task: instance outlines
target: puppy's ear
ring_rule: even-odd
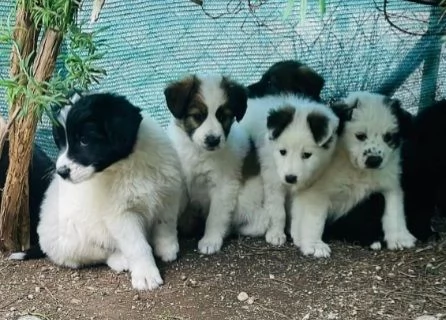
[[[276,140],[285,129],[292,121],[295,113],[295,109],[289,106],[285,106],[277,109],[273,109],[269,111],[269,114],[267,118],[267,127],[269,131],[270,135],[270,140]]]
[[[409,112],[402,107],[400,100],[396,99],[392,99],[388,98],[389,99],[385,99],[385,103],[389,106],[392,112],[396,118],[398,122],[399,131],[400,135],[403,139],[407,139],[413,134],[414,124],[413,125],[414,120],[414,116]]]
[[[113,107],[115,111],[113,115],[105,118],[104,123],[104,129],[108,139],[118,154],[127,155],[132,151],[136,141],[141,121],[142,121],[141,109],[130,103],[125,97],[119,96],[115,96],[110,102],[114,104]]]
[[[247,101],[248,97],[247,90],[244,86],[226,77],[223,77],[222,82],[222,87],[225,91],[227,95],[228,103],[237,121],[241,121],[246,112],[247,106]]]
[[[313,112],[308,114],[307,118],[307,122],[308,126],[317,145],[321,147],[328,148],[333,139],[333,135],[336,134],[337,129],[338,125],[338,121],[335,117],[331,118],[324,114],[317,112]]]
[[[164,93],[167,105],[168,108],[174,117],[178,119],[184,117],[187,107],[193,97],[197,93],[199,86],[199,80],[194,74],[193,76],[189,76],[179,81],[174,82],[170,84],[164,89]]]
[[[349,103],[343,100],[334,102],[330,104],[330,107],[339,119],[339,123],[338,128],[337,130],[338,134],[342,134],[345,124],[345,122],[347,122],[351,120],[354,109],[357,108],[359,101],[360,100],[356,99],[352,101],[354,102]]]
[[[295,77],[295,81],[300,87],[301,92],[305,95],[313,98],[318,101],[320,100],[320,94],[323,88],[325,81],[322,76],[318,74],[315,70],[303,64],[299,69]]]

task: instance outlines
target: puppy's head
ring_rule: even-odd
[[[268,95],[274,95],[290,93],[300,95],[318,101],[320,100],[320,93],[324,85],[324,81],[323,77],[306,65],[294,60],[284,60],[276,63],[269,68],[263,75],[261,79],[257,83],[251,84],[248,88],[250,98],[261,97]]]
[[[359,169],[379,169],[385,167],[387,163],[399,149],[402,140],[406,138],[410,133],[412,125],[412,118],[411,114],[402,108],[399,100],[395,99],[391,99],[385,96],[378,94],[366,92],[354,92],[342,101],[332,105],[334,112],[338,115],[341,120],[340,131],[340,139],[347,150],[352,164]]]
[[[164,91],[167,105],[168,108],[176,120],[176,124],[185,131],[192,141],[201,148],[209,151],[218,150],[224,146],[234,120],[240,121],[243,117],[246,111],[247,105],[247,98],[246,89],[241,85],[227,77],[216,75],[199,76],[193,75],[176,82],[169,84]]]
[[[118,161],[128,157],[133,150],[142,118],[139,108],[132,105],[126,98],[108,93],[82,96],[76,94],[70,98],[71,103],[61,108],[55,116],[56,122],[53,126],[53,137],[60,152],[56,164],[56,172],[64,179],[76,183],[84,181],[92,177],[95,173],[103,171]]]
[[[267,119],[267,128],[278,175],[283,183],[297,189],[302,189],[314,180],[318,175],[328,164],[332,156],[337,138],[338,117],[326,106],[315,102],[302,100],[293,105],[289,104],[271,110]]]

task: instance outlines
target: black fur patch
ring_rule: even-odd
[[[227,96],[227,101],[224,107],[229,108],[237,121],[241,121],[246,111],[247,107],[247,101],[248,97],[246,88],[242,85],[234,81],[227,78],[223,76],[221,84],[222,89],[226,92]]]
[[[258,176],[260,173],[260,164],[256,148],[254,143],[251,139],[250,142],[250,149],[244,160],[242,168],[242,181],[246,181],[253,177]]]
[[[318,113],[313,112],[313,113],[308,114],[307,118],[307,122],[314,139],[317,144],[320,144],[327,136],[329,134],[328,129],[329,120],[325,115]]]
[[[112,164],[127,157],[132,152],[137,139],[137,135],[142,118],[140,113],[140,109],[132,105],[125,97],[107,93],[101,94],[94,94],[83,97],[72,106],[67,115],[64,127],[66,128],[66,137],[63,126],[54,125],[53,128],[54,139],[60,149],[64,148],[67,140],[68,142],[68,149],[67,154],[68,158],[81,165],[86,166],[93,166],[96,172],[102,171]]]
[[[351,121],[353,111],[356,107],[357,109],[358,101],[357,99],[352,105],[349,105],[342,101],[335,102],[330,105],[330,107],[337,116],[339,119],[339,123],[337,131],[338,135],[340,135],[343,133],[345,125],[346,122]]]
[[[398,99],[391,99],[387,97],[384,100],[384,102],[390,109],[393,114],[397,120],[398,126],[398,130],[397,135],[394,140],[395,140],[393,144],[397,147],[400,143],[399,139],[405,139],[409,138],[413,131],[413,117],[411,113],[402,108],[401,103]]]
[[[277,139],[284,130],[292,121],[295,113],[295,109],[289,106],[285,106],[275,110],[270,110],[267,119],[267,126],[268,130],[272,131],[271,135],[271,139]]]
[[[319,101],[320,99],[320,94],[325,82],[322,76],[306,65],[298,61],[292,60],[285,60],[273,64],[263,75],[261,79],[257,82],[248,86],[249,98],[262,97],[268,95],[276,95],[284,93],[292,93],[304,96]]]

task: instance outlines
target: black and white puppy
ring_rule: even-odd
[[[198,244],[199,252],[206,254],[211,254],[220,250],[224,238],[228,235],[232,220],[232,216],[236,208],[238,195],[241,185],[241,173],[244,159],[250,149],[250,143],[248,137],[238,124],[245,114],[247,103],[246,89],[236,82],[224,76],[212,74],[206,75],[191,75],[167,85],[164,92],[168,109],[173,116],[172,121],[168,129],[169,134],[179,155],[186,182],[188,195],[187,206],[179,224],[180,230],[188,228],[189,221],[195,219],[198,213],[206,218],[206,224],[203,236]]]
[[[72,104],[62,108],[57,116],[58,125],[54,126],[54,139],[60,151],[56,164],[56,173],[46,193],[41,209],[41,219],[37,229],[40,245],[44,253],[56,264],[72,268],[101,263],[105,263],[115,271],[130,270],[133,287],[140,290],[154,289],[163,283],[152,253],[152,244],[156,255],[164,261],[175,261],[179,249],[176,227],[182,189],[181,170],[177,155],[164,131],[155,121],[140,114],[140,109],[134,106],[124,97],[107,93],[82,96],[77,95],[72,98]]]
[[[291,225],[291,232],[294,242],[304,254],[319,257],[328,257],[331,249],[321,240],[326,220],[336,220],[345,215],[353,207],[373,193],[379,192],[383,194],[385,199],[385,207],[382,219],[382,226],[384,234],[384,240],[390,249],[411,248],[415,243],[415,237],[407,230],[404,208],[404,193],[400,183],[401,165],[400,143],[411,127],[411,120],[401,107],[399,101],[377,94],[366,92],[353,92],[340,103],[332,106],[340,118],[339,141],[332,162],[322,176],[309,188],[297,195],[297,200],[292,209],[293,214],[300,217],[297,223]],[[375,249],[380,248],[380,242],[371,245]]]
[[[248,98],[251,99],[264,97],[268,95],[294,94],[311,99],[316,101],[320,101],[320,94],[325,82],[322,76],[305,64],[295,60],[283,60],[274,64],[264,73],[259,81],[248,86]]]

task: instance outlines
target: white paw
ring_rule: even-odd
[[[375,241],[377,242],[372,243],[370,246],[371,249],[377,251],[381,250],[382,249],[381,242],[379,241]]]
[[[279,246],[283,245],[286,241],[286,236],[284,232],[283,231],[273,230],[268,230],[265,236],[266,242],[267,242],[275,246]]]
[[[168,239],[160,241],[155,242],[155,255],[157,255],[162,261],[166,262],[170,262],[176,260],[179,250],[179,245],[178,241],[175,237],[174,239]]]
[[[203,237],[198,243],[198,249],[200,253],[205,254],[212,254],[218,252],[221,248],[223,243],[223,239],[219,237],[220,238],[214,237],[215,238],[209,237]]]
[[[164,284],[158,269],[155,265],[154,267],[145,265],[145,267],[135,267],[132,271],[131,275],[133,288],[137,290],[153,290]]]
[[[15,252],[11,254],[8,258],[8,260],[24,260],[24,259],[26,255],[26,253],[24,252]]]
[[[122,253],[119,253],[115,252],[108,257],[107,262],[106,262],[109,267],[116,272],[120,273],[129,269],[128,261]]]
[[[321,241],[316,241],[314,242],[302,242],[300,245],[300,249],[303,254],[307,256],[309,255],[313,256],[317,258],[326,258],[330,257],[331,250],[329,246],[325,243]]]
[[[413,235],[408,232],[410,231],[402,231],[398,233],[391,233],[390,235],[386,236],[386,241],[388,249],[393,250],[408,248],[414,247],[416,240],[416,239]]]

